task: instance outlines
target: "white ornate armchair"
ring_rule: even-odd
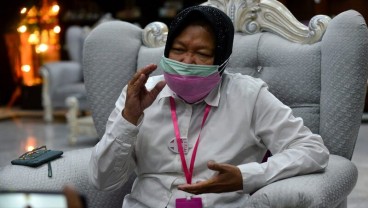
[[[58,61],[46,63],[41,66],[40,70],[43,80],[42,99],[42,103],[44,110],[44,120],[49,122],[53,120],[54,112],[57,109],[67,109],[68,107],[65,99],[70,96],[76,96],[81,98],[79,104],[79,110],[88,110],[86,95],[86,92],[84,84],[82,66],[82,53],[84,40],[88,33],[84,27],[74,25],[67,28],[65,40],[70,60],[66,61]]]
[[[294,177],[275,182],[256,191],[249,199],[249,207],[347,207],[347,197],[355,185],[358,173],[354,164],[350,161],[361,122],[368,74],[368,33],[367,26],[362,16],[355,11],[350,10],[337,15],[332,20],[325,16],[318,16],[312,19],[308,27],[298,22],[281,3],[271,0],[233,0],[211,1],[206,3],[215,6],[227,12],[234,22],[236,30],[233,53],[227,69],[261,78],[268,83],[270,91],[292,108],[295,115],[303,118],[306,124],[312,131],[320,134],[331,153],[329,164],[324,172]],[[167,28],[162,24],[156,23],[148,25],[144,30],[130,23],[119,21],[112,21],[100,25],[93,30],[85,41],[83,64],[87,94],[98,135],[102,137],[107,119],[123,87],[136,70],[149,63],[158,63],[163,53],[163,45],[166,39]],[[120,189],[110,192],[102,192],[94,189],[88,182],[87,171],[91,148],[77,150],[65,152],[63,158],[52,162],[54,176],[51,180],[47,178],[47,165],[34,169],[18,166],[7,166],[0,170],[0,190],[60,190],[65,183],[71,183],[87,197],[89,207],[121,207],[123,196],[128,193],[133,182],[135,175]]]
[[[75,144],[79,136],[97,137],[96,130],[91,116],[89,114],[88,116],[89,110],[84,82],[82,64],[82,54],[84,41],[90,31],[90,28],[86,26],[85,27],[73,25],[66,29],[66,37],[65,37],[67,49],[70,59],[69,61],[60,61],[45,63],[40,70],[43,78],[42,101],[44,112],[44,120],[50,123],[53,119],[54,111],[60,109],[67,110],[65,115],[69,131],[68,140],[71,145]]]

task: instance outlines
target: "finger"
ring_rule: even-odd
[[[143,83],[146,83],[151,73],[157,69],[157,65],[153,64],[149,64],[151,65],[147,65],[145,68],[141,69],[141,73],[140,78],[143,77],[144,77],[143,81],[142,79]]]
[[[132,87],[137,91],[141,91],[140,90],[144,85],[145,87],[146,80],[147,80],[144,74],[140,74],[140,75],[137,80],[133,83]]]
[[[208,181],[201,181],[203,182],[198,182],[194,184],[183,184],[178,186],[178,189],[189,193],[195,194],[208,193],[210,188],[210,182]]]
[[[145,87],[145,83],[146,83],[148,79],[150,74],[156,69],[157,69],[157,65],[153,64],[150,64],[138,71],[129,82],[128,85],[128,87],[137,93],[138,93]]]
[[[166,84],[166,82],[165,81],[161,81],[157,83],[155,87],[150,91],[152,92],[150,92],[152,97],[154,98],[158,97],[157,96],[162,90]]]
[[[154,71],[157,69],[157,65],[155,64],[150,64],[146,66],[141,69],[141,72],[147,76],[148,76]]]
[[[150,64],[137,71],[133,77],[130,81],[130,84],[133,85],[134,85],[135,82],[140,78],[142,74],[146,76],[147,77],[155,70],[157,69],[157,65],[155,64]]]
[[[208,161],[207,165],[209,169],[216,171],[220,171],[219,172],[223,171],[225,167],[221,164],[219,163],[215,163],[217,162],[210,160],[212,161]]]

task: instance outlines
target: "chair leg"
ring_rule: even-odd
[[[42,93],[42,104],[44,111],[44,116],[43,114],[44,121],[48,122],[52,122],[53,120],[53,109],[49,91],[50,91],[49,80],[49,75],[47,70],[45,70],[41,69],[41,74],[43,78]]]
[[[66,103],[68,107],[69,108],[67,113],[66,114],[67,123],[69,128],[69,143],[70,145],[74,145],[75,144],[77,140],[78,128],[78,122],[77,120],[79,108],[79,103],[76,97],[72,96],[66,99]]]
[[[48,122],[52,122],[53,120],[53,111],[51,106],[49,104],[48,106],[44,106],[44,116],[43,114],[44,121]]]

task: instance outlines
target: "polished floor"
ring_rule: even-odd
[[[94,146],[98,139],[85,136],[79,136],[76,144],[72,146],[68,142],[68,128],[64,116],[60,115],[56,117],[55,121],[51,123],[46,123],[42,120],[42,116],[41,112],[10,112],[0,108],[0,139],[1,143],[0,148],[0,168],[6,165],[10,165],[10,161],[18,156],[29,148],[33,147],[37,147],[42,145],[46,145],[48,149],[54,149],[66,151],[68,150]],[[352,161],[356,164],[359,172],[359,177],[356,186],[348,198],[348,208],[368,208],[368,164],[367,160],[368,156],[368,123],[362,123]]]
[[[23,114],[20,116],[13,116],[10,118],[4,119],[0,119],[0,139],[1,143],[0,148],[0,168],[5,165],[11,164],[10,161],[30,149],[44,145],[46,145],[47,149],[55,149],[65,151],[87,147],[92,147],[97,143],[98,139],[82,135],[78,137],[76,144],[72,145],[69,144],[68,137],[69,130],[64,116],[56,116],[53,122],[51,123],[44,122],[41,114],[35,113],[34,112],[29,114]]]

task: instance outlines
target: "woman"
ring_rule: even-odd
[[[164,54],[160,63],[164,76],[147,77],[158,67],[153,64],[149,65],[138,71],[123,90],[108,120],[105,134],[92,153],[90,165],[90,178],[95,187],[105,190],[120,188],[134,171],[138,174],[130,195],[125,196],[123,207],[242,207],[246,205],[249,194],[266,185],[280,179],[322,170],[327,166],[329,153],[320,136],[312,133],[303,123],[302,119],[294,117],[290,108],[284,105],[267,90],[267,86],[262,80],[239,74],[232,74],[224,71],[232,52],[234,29],[231,21],[227,15],[216,8],[205,6],[194,6],[186,9],[179,13],[170,26]],[[261,162],[268,148],[273,155],[267,162]]]

